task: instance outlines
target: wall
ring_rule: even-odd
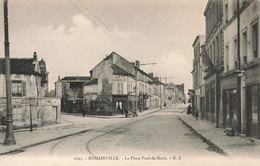
[[[32,123],[34,127],[36,127],[51,124],[60,123],[61,98],[14,98],[12,99],[13,115],[13,120],[14,120],[13,124],[15,129],[20,128],[25,128],[30,126],[30,110],[32,114]],[[5,115],[6,113],[6,99],[1,97],[0,102],[0,115]]]
[[[12,74],[11,76],[11,80],[15,80],[19,81],[26,82],[26,97],[37,97],[37,92],[40,96],[40,88],[41,84],[40,81],[40,77],[38,77],[31,75],[22,75]],[[6,95],[6,80],[5,75],[1,74],[0,75],[0,97],[5,97]],[[38,90],[37,88],[38,85]],[[36,79],[37,77],[37,81]]]
[[[113,75],[112,91],[112,94],[115,95],[127,95],[127,89],[128,91],[127,87],[127,84],[128,80],[127,76]],[[122,90],[123,88],[123,93],[118,93],[118,83],[122,84],[121,83],[123,84]]]
[[[258,20],[258,48],[260,48],[260,34],[259,36],[260,26],[259,27],[260,21],[259,19],[260,15],[260,10],[259,12],[260,6],[260,1],[256,1],[256,0],[252,2],[249,7],[246,8],[240,16],[240,30],[241,30],[240,34],[241,40],[240,39],[241,48],[240,46],[241,52],[240,56],[242,64],[243,64],[243,56],[245,56],[241,54],[243,54],[243,36],[241,32],[246,31],[247,31],[247,62],[249,62],[255,59],[253,55],[252,40],[252,28],[251,23],[252,23],[257,20]]]
[[[94,93],[100,93],[98,86],[98,84],[93,84],[95,85],[86,85],[84,86],[83,84],[83,93],[84,95]]]

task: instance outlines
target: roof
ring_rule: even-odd
[[[84,85],[94,85],[98,84],[98,79],[96,78],[93,79],[83,84]]]
[[[193,46],[195,46],[195,43],[203,37],[205,37],[205,35],[197,35],[192,45]],[[200,40],[199,42],[201,42]]]
[[[139,68],[135,66],[135,70],[136,69],[141,72],[141,73],[145,75],[151,79],[153,79],[153,77],[145,72]]]
[[[89,81],[90,79],[90,77],[86,76],[67,76],[61,79],[62,80],[70,80],[75,81],[73,80],[77,81],[75,80],[82,81]]]
[[[22,59],[16,58],[11,58],[10,61],[10,68],[11,74],[41,74],[37,72],[35,70],[35,64],[33,64],[33,58],[20,58]],[[0,58],[0,74],[5,74],[5,60],[4,58]]]
[[[113,74],[118,75],[131,75],[134,76],[129,72],[127,71],[115,64],[112,64],[111,67],[113,71]]]
[[[206,7],[203,13],[204,15],[205,16],[206,16],[206,12],[207,13],[212,0],[208,0]]]
[[[56,94],[55,90],[52,90],[46,94],[46,97],[55,97],[55,92]]]

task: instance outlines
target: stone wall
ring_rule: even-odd
[[[60,123],[61,98],[13,98],[12,101],[13,115],[14,125],[14,129],[22,128],[26,128],[30,126],[30,116],[32,119],[32,125],[35,127],[52,124]],[[0,115],[1,125],[5,125],[6,107],[6,99],[4,98],[0,98]]]

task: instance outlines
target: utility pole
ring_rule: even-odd
[[[12,145],[16,144],[13,131],[13,115],[12,111],[11,92],[11,87],[10,68],[9,45],[8,26],[8,0],[4,0],[3,4],[4,6],[4,27],[5,43],[4,41],[5,47],[5,64],[6,84],[6,102],[7,110],[6,131],[6,135],[4,144],[7,145]]]
[[[238,126],[237,125],[238,129],[238,132],[240,135],[241,131],[241,75],[240,77],[238,73],[237,80],[237,92],[236,97],[237,95],[237,101],[236,99],[237,104]],[[240,7],[239,0],[237,0],[237,62],[238,60],[237,65],[237,69],[240,70],[240,62],[241,64],[240,55]]]
[[[160,110],[162,107],[162,99],[161,86],[162,82],[161,81],[161,75],[160,77]]]
[[[135,86],[135,101],[136,99],[135,104],[135,110],[137,113],[137,71],[136,69],[136,73]]]

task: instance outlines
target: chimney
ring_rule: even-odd
[[[60,76],[58,76],[58,81],[60,81]]]
[[[33,57],[33,61],[36,62],[37,62],[37,54],[38,53],[34,52]]]
[[[149,77],[150,75],[153,79],[153,73],[151,73],[153,72],[149,73]]]
[[[202,53],[205,49],[205,44],[201,45],[201,51]]]
[[[139,60],[136,60],[135,62],[135,66],[138,68],[140,68],[140,64]]]

